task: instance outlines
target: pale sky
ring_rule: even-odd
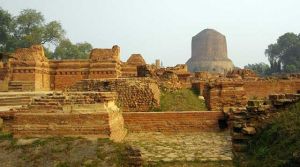
[[[121,48],[121,58],[124,62],[133,53],[141,53],[144,57],[147,63],[152,63],[157,59],[161,59],[165,66],[172,66],[178,64],[184,64],[191,56],[191,38],[205,28],[213,28],[225,35],[227,39],[228,51],[228,55],[235,65],[241,67],[249,63],[267,62],[264,52],[268,45],[275,42],[278,37],[287,32],[300,33],[300,0],[186,0],[0,0],[0,5],[4,10],[8,10],[11,14],[16,15],[23,9],[31,8],[42,12],[47,22],[54,20],[58,20],[66,31],[66,35],[73,43],[86,41],[90,43],[96,48],[110,48],[117,43]]]

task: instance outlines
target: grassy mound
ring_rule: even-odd
[[[300,101],[298,103],[290,107],[288,111],[284,111],[280,112],[264,130],[255,138],[253,140],[250,147],[249,156],[247,160],[248,166],[252,167],[287,167],[300,166],[300,105]]]
[[[153,110],[155,111],[202,111],[207,110],[206,106],[205,105],[205,101],[198,98],[198,96],[193,90],[189,89],[181,89],[176,91],[170,92],[162,92],[160,100],[160,104],[161,104],[160,108],[157,108]]]

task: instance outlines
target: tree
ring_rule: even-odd
[[[61,59],[86,59],[88,55],[92,48],[92,45],[86,42],[74,44],[69,40],[64,37],[65,32],[59,22],[53,21],[46,23],[44,17],[42,13],[32,9],[28,9],[22,10],[18,16],[13,17],[6,11],[0,8],[0,52],[11,52],[18,48],[30,47],[31,45],[38,44],[44,44],[45,52],[45,53],[48,58]],[[50,48],[54,47],[45,47],[50,45],[55,47],[54,53]]]
[[[266,50],[265,53],[269,60],[271,67],[271,72],[299,72],[300,70],[300,34],[298,35],[297,35],[293,33],[286,33],[278,38],[277,42],[274,44],[270,44]]]
[[[262,76],[265,76],[270,74],[270,68],[268,64],[262,62],[260,63],[253,64],[249,64],[243,67],[246,69],[250,69],[254,71],[256,73]]]
[[[0,33],[1,37],[0,44],[0,52],[10,52],[17,48],[22,47],[29,47],[34,44],[52,44],[57,45],[64,37],[65,32],[62,27],[60,23],[56,21],[53,21],[47,24],[45,22],[44,16],[39,12],[35,10],[31,9],[26,9],[22,11],[17,17],[13,17],[6,11],[0,8],[0,18],[1,22]]]
[[[82,43],[72,44],[72,42],[70,40],[66,39],[64,40],[62,40],[56,48],[53,54],[53,57],[51,58],[58,59],[87,59],[90,52],[92,48],[92,45],[86,42]]]
[[[6,11],[5,11],[0,8],[0,51],[5,50],[7,47],[8,49],[7,45],[11,39],[13,27],[13,19],[11,15]],[[10,50],[9,48],[8,50]]]

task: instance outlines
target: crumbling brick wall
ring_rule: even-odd
[[[9,73],[10,75],[8,83],[2,83],[9,87],[9,82],[18,82],[17,87],[16,84],[12,84],[12,90],[17,91],[29,91],[52,90],[62,90],[70,86],[83,79],[119,78],[121,74],[120,47],[114,46],[110,49],[94,49],[91,51],[90,58],[86,60],[51,60],[49,61],[45,55],[42,45],[34,45],[29,48],[20,48],[10,55],[10,59],[7,64],[8,70],[0,70],[0,77],[5,76]],[[33,83],[33,89],[27,90],[21,90],[23,81],[25,86],[29,82]]]
[[[223,80],[216,80],[216,81],[208,83],[205,85],[205,89],[203,93],[203,94],[205,98],[206,105],[209,110],[216,111],[224,111],[228,110],[229,107],[241,107],[246,106],[247,102],[246,92],[245,91],[243,87],[243,82],[239,81]]]
[[[145,65],[146,63],[141,54],[132,54],[128,59],[127,61],[121,64],[122,70],[122,76],[123,78],[132,77],[137,77],[138,75],[137,71],[137,67],[140,66]]]
[[[244,153],[248,152],[249,145],[249,141],[258,133],[262,131],[268,121],[272,119],[272,117],[278,113],[279,109],[283,109],[291,104],[295,103],[300,100],[300,94],[276,94],[269,96],[269,100],[252,100],[248,101],[248,105],[245,107],[235,107],[231,108],[228,114],[229,121],[231,125],[231,130],[233,149],[234,154],[236,158],[240,159],[244,158]]]
[[[87,80],[83,80],[77,83],[68,89],[68,91],[84,91],[113,92],[117,92],[117,101],[124,112],[129,112],[127,111],[134,112],[144,112],[149,110],[160,105],[160,91],[157,84],[154,80],[147,78],[127,78],[125,79],[121,79]]]
[[[10,82],[11,81],[16,81],[21,83],[24,82],[24,84],[30,82],[34,83],[34,89],[35,91],[44,90],[50,90],[50,85],[49,64],[48,60],[45,56],[43,47],[40,45],[34,45],[29,48],[21,48],[17,49],[14,53],[10,55],[11,59],[8,61],[11,72]],[[29,91],[27,90],[22,90],[25,91]]]
[[[0,91],[8,91],[8,86],[10,75],[9,69],[6,67],[2,67],[4,66],[0,67]]]

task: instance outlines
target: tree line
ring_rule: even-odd
[[[88,54],[92,48],[91,44],[87,42],[82,42],[74,44],[65,36],[65,31],[62,27],[61,23],[57,21],[45,22],[45,19],[41,12],[39,12],[33,9],[24,9],[16,16],[11,15],[9,12],[0,8],[0,52],[5,53],[9,53],[13,52],[17,48],[22,48],[29,47],[35,44],[43,44],[45,51],[47,57],[51,59],[84,59],[88,58]]]
[[[265,51],[265,55],[266,55],[270,64],[270,65],[264,63],[250,64],[246,65],[244,68],[252,69],[253,70],[257,73],[264,76],[269,75],[273,73],[296,73],[300,72],[300,34],[290,33],[285,33],[277,39],[276,43],[272,44],[269,45]]]

